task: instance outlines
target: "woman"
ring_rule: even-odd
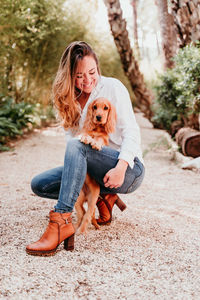
[[[59,68],[53,86],[54,101],[60,115],[63,120],[63,126],[67,130],[68,140],[63,167],[59,167],[45,172],[35,177],[32,181],[32,189],[38,196],[49,198],[58,199],[57,203],[54,208],[50,213],[50,222],[45,232],[37,243],[29,244],[26,249],[27,253],[35,255],[49,255],[53,254],[60,243],[64,240],[64,246],[66,250],[72,250],[74,242],[73,238],[75,232],[71,220],[71,216],[74,206],[84,182],[87,171],[100,185],[101,196],[98,200],[99,217],[98,224],[105,224],[111,221],[112,213],[112,208],[116,202],[122,211],[125,207],[124,203],[118,198],[117,193],[130,193],[137,189],[140,185],[144,176],[144,169],[140,145],[140,135],[139,128],[136,122],[128,92],[124,86],[119,80],[112,78],[107,78],[100,75],[99,65],[96,55],[88,44],[84,42],[72,42],[65,50],[61,58]],[[103,97],[109,99],[115,106],[117,113],[117,123],[115,132],[110,135],[110,140],[109,147],[105,147],[100,151],[94,150],[88,145],[81,143],[78,139],[73,137],[78,129],[82,127],[86,114],[88,106],[95,98]]]

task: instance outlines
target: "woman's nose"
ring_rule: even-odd
[[[89,77],[86,73],[84,76],[84,82],[87,83],[89,82]]]

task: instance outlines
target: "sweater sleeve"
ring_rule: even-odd
[[[114,95],[116,103],[117,119],[117,130],[119,130],[122,139],[119,158],[125,160],[132,169],[134,165],[134,159],[137,154],[141,152],[141,143],[140,130],[135,118],[128,90],[126,88],[119,80],[116,80],[116,83],[114,91],[115,95]]]

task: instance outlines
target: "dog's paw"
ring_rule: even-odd
[[[93,226],[94,226],[96,230],[99,230],[100,229],[100,225],[98,224],[96,219],[95,218],[91,220],[93,221],[91,222]]]
[[[89,135],[83,135],[80,137],[80,141],[85,144],[90,144],[92,139],[91,138]]]
[[[76,231],[76,235],[80,235],[84,234],[87,235],[87,231],[84,227],[83,229],[83,226],[82,226],[78,227],[78,229]]]
[[[102,143],[94,140],[92,140],[91,143],[90,143],[93,149],[101,151],[100,150],[102,149],[103,145]]]

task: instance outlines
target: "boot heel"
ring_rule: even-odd
[[[125,210],[126,209],[126,205],[118,196],[118,198],[115,203],[121,211]]]
[[[66,251],[70,251],[74,250],[74,234],[64,240],[64,248]]]

